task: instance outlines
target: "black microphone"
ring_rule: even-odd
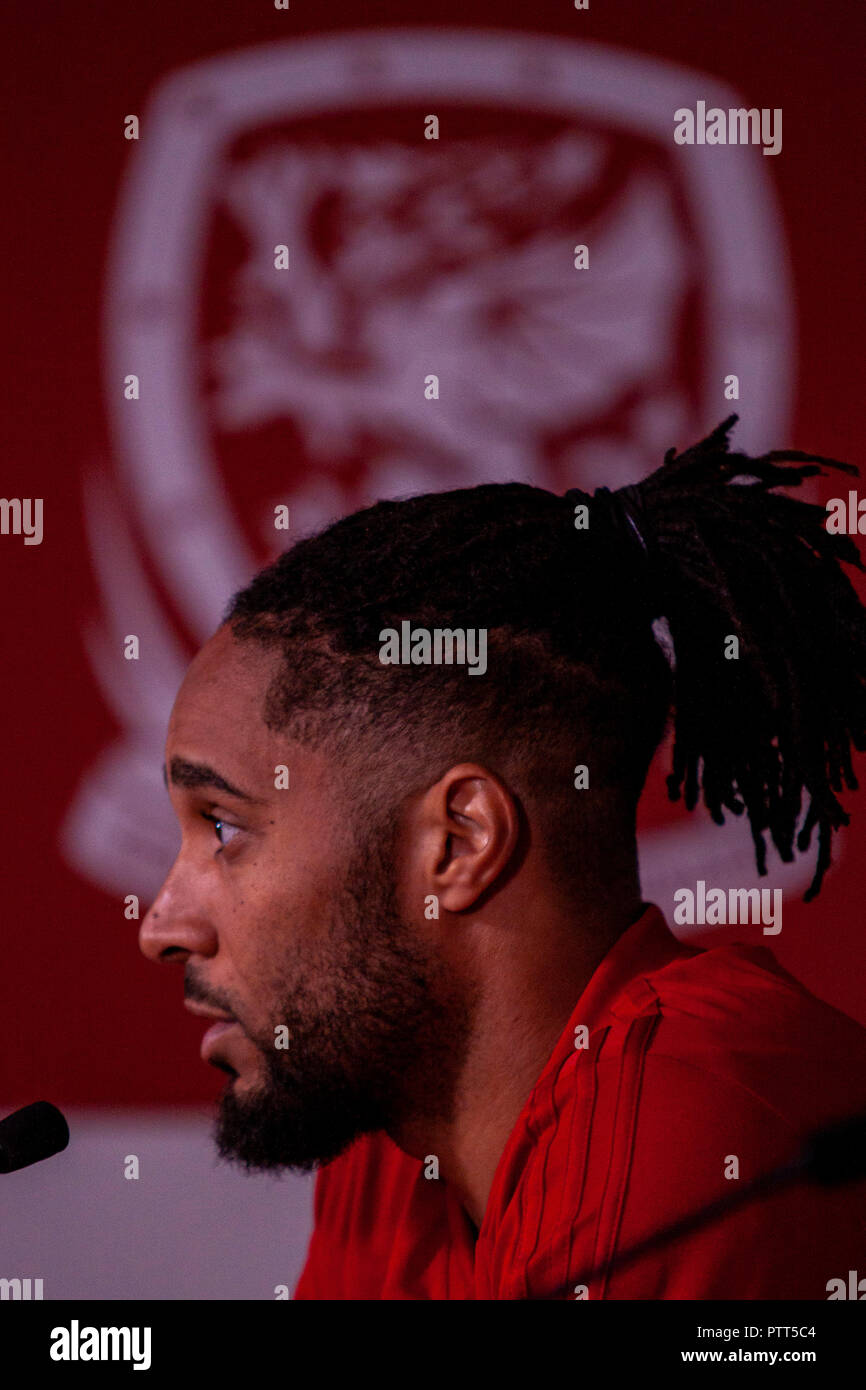
[[[44,1159],[65,1149],[69,1141],[69,1129],[65,1118],[58,1108],[46,1101],[38,1101],[15,1111],[0,1122],[0,1173],[12,1172]]]
[[[690,1234],[760,1196],[771,1194],[797,1183],[804,1182],[826,1187],[838,1186],[866,1178],[866,1112],[829,1123],[808,1135],[798,1153],[789,1161],[760,1175],[752,1181],[674,1222],[618,1253],[608,1262],[584,1269],[574,1280],[575,1284],[587,1285],[606,1271],[610,1274],[628,1267],[646,1255],[685,1235]]]

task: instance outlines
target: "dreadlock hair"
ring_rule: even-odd
[[[479,761],[505,779],[532,824],[557,881],[583,894],[615,881],[634,850],[634,815],[651,760],[673,714],[673,761],[667,793],[693,809],[701,794],[714,822],[722,824],[725,810],[748,817],[759,873],[766,874],[766,833],[785,862],[807,849],[818,828],[818,863],[805,900],[815,898],[831,860],[831,833],[849,821],[836,793],[857,787],[850,752],[866,744],[866,614],[841,564],[864,568],[852,539],[827,533],[825,508],[776,492],[830,468],[857,473],[853,465],[801,451],[775,450],[755,458],[728,448],[735,414],[681,455],[671,447],[661,466],[634,488],[559,495],[522,483],[491,484],[376,503],[295,544],[232,598],[224,615],[236,639],[276,648],[281,657],[262,710],[268,726],[339,756],[350,775],[354,806],[393,805],[435,781],[457,761]],[[383,665],[378,654],[385,631],[406,619],[423,628],[487,628],[488,668],[475,679],[455,665]],[[589,768],[589,789],[576,793],[573,772],[581,762]],[[736,636],[739,659],[725,659],[725,643]],[[809,806],[797,833],[805,793]]]

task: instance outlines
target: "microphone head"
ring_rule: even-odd
[[[69,1140],[69,1130],[65,1118],[59,1109],[47,1101],[38,1101],[15,1111],[0,1122],[0,1173],[15,1171],[48,1157],[65,1149]]]

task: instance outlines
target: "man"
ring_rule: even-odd
[[[755,459],[728,451],[730,420],[635,488],[559,497],[521,484],[493,485],[378,504],[293,547],[233,599],[223,624],[193,661],[172,711],[166,747],[166,779],[183,834],[180,853],[140,930],[148,957],[183,964],[187,1007],[211,1020],[201,1056],[229,1074],[216,1132],[220,1154],[255,1169],[318,1169],[315,1229],[296,1299],[827,1298],[828,1285],[861,1262],[866,1183],[831,1191],[801,1188],[765,1197],[631,1264],[616,1260],[637,1241],[790,1158],[805,1131],[866,1106],[866,1031],[807,992],[756,943],[703,951],[678,943],[657,907],[641,902],[634,816],[649,764],[674,707],[673,795],[702,796],[714,819],[746,810],[762,871],[765,832],[787,860],[819,829],[813,898],[828,864],[832,831],[848,819],[834,792],[855,784],[849,756],[866,730],[864,613],[840,565],[860,562],[852,541],[826,533],[822,509],[771,491],[838,462],[780,451]]]

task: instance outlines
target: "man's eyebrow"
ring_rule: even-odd
[[[174,757],[170,764],[170,780],[175,786],[191,789],[210,787],[224,792],[236,798],[253,803],[260,803],[264,800],[236,787],[209,765],[193,762],[180,757]],[[169,779],[163,764],[163,779],[167,788]]]

